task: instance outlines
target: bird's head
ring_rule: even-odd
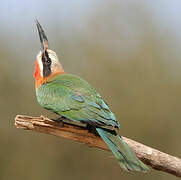
[[[34,76],[36,81],[36,89],[40,85],[47,82],[47,80],[53,77],[58,74],[63,74],[65,73],[63,69],[55,52],[49,49],[48,40],[41,26],[37,20],[36,19],[36,23],[40,39],[41,45],[41,49],[37,56],[36,61]]]

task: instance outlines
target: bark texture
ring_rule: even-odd
[[[42,116],[38,117],[34,117],[19,115],[17,115],[15,119],[15,125],[17,128],[21,128],[26,130],[30,130],[42,133],[48,134],[65,138],[77,141],[83,143],[87,144],[90,147],[94,147],[109,151],[109,149],[102,139],[97,135],[94,133],[88,131],[86,127],[78,125],[74,125],[64,122],[59,123],[49,119]],[[136,154],[138,158],[144,162],[146,164],[152,167],[153,169],[166,172],[181,178],[181,159],[178,158],[157,150],[125,137],[122,137],[124,140]]]

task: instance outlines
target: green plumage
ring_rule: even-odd
[[[79,77],[74,75],[68,74],[64,74],[62,75],[58,75],[54,77],[48,82],[40,86],[37,90],[37,99],[41,106],[73,121],[77,121],[89,124],[96,128],[97,131],[102,138],[108,146],[118,160],[122,168],[129,171],[135,170],[136,171],[147,171],[148,167],[141,162],[135,155],[128,146],[114,130],[113,132],[112,127],[119,128],[119,124],[114,115],[108,106],[100,95],[85,81]]]

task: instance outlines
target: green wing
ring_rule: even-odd
[[[95,125],[101,127],[111,128],[112,127],[119,127],[119,123],[117,122],[115,117],[108,106],[102,98],[88,83],[77,76],[67,74],[63,75],[59,75],[55,77],[49,82],[45,84],[40,86],[37,91],[37,99],[41,106],[58,114],[74,121],[79,121]]]

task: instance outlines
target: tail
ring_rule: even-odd
[[[138,171],[147,172],[149,169],[146,165],[139,160],[134,153],[129,147],[123,140],[116,132],[111,132],[100,128],[96,128],[96,129],[98,133],[105,142],[112,152],[116,158],[119,162],[120,166],[124,169],[128,171]]]

